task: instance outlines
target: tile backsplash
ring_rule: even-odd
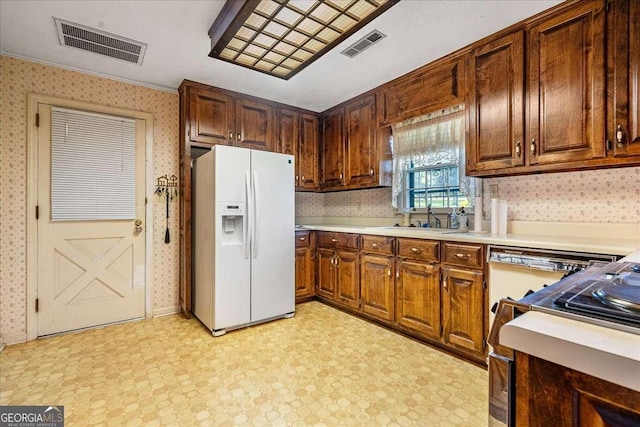
[[[640,223],[640,167],[626,167],[613,169],[543,174],[509,177],[483,179],[483,188],[484,194],[483,207],[484,217],[489,219],[489,185],[498,184],[499,198],[507,200],[509,205],[508,220],[513,221],[611,223]],[[395,210],[391,207],[391,188],[386,188],[328,193],[296,193],[296,217],[394,217]]]

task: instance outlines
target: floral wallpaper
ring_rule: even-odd
[[[2,208],[0,214],[0,331],[6,343],[26,339],[26,242],[27,116],[27,93],[33,93],[153,113],[154,118],[154,141],[153,154],[154,176],[178,174],[178,139],[179,101],[178,94],[166,92],[86,74],[4,56],[0,56],[0,136],[1,140],[0,199]],[[162,204],[156,206],[153,230],[154,252],[154,271],[152,305],[154,312],[168,312],[178,309],[178,203],[172,203],[170,209],[170,234],[175,237],[170,244],[164,244],[165,211]]]
[[[569,222],[604,223],[640,223],[640,166],[611,169],[543,174],[483,179],[483,208],[484,218],[489,218],[490,195],[489,186],[494,184],[498,185],[499,198],[507,200],[509,206],[508,219],[512,221]],[[296,217],[393,217],[395,212],[391,207],[391,188],[349,191],[321,194],[298,193],[296,197]]]

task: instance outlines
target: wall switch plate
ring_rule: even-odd
[[[490,198],[497,198],[499,197],[498,190],[498,184],[491,184],[490,186],[489,184],[490,194]]]

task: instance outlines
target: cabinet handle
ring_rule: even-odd
[[[298,183],[299,179],[298,175],[296,175],[295,178],[296,183]]]
[[[299,239],[300,241],[304,241],[307,239],[304,237],[300,237]]]
[[[337,243],[338,240],[334,238],[333,238],[330,240],[334,243]]]
[[[443,287],[446,293],[447,292],[448,292],[447,276],[443,276]]]
[[[229,131],[229,140],[232,141],[233,141],[233,132],[231,131]]]
[[[454,255],[458,258],[468,258],[466,259],[470,258],[470,254],[467,254],[457,253]]]
[[[370,170],[370,176],[372,176],[373,178],[374,174],[374,170],[372,167]]]
[[[392,268],[388,268],[387,274],[389,278],[390,277],[392,276],[391,269]]]
[[[237,133],[236,135],[238,143],[239,142],[241,142],[243,138],[241,134],[242,133]]]
[[[515,152],[518,158],[521,157],[521,144],[519,139],[517,142],[516,140]]]
[[[535,139],[532,139],[531,141],[530,148],[531,154],[534,155],[536,154],[536,143]]]
[[[417,254],[422,252],[422,249],[413,247],[411,249],[412,252]]]
[[[400,271],[399,268],[396,272],[396,278],[398,278],[399,280],[400,276]]]
[[[339,264],[339,258],[336,254],[335,262],[336,268]]]
[[[370,245],[374,248],[378,248],[378,244],[377,243],[373,243]]]
[[[343,178],[343,173],[340,173],[339,178],[341,181]]]
[[[616,132],[617,147],[619,148],[623,148],[624,144],[623,145],[624,135],[621,125],[617,125]]]
[[[303,183],[305,182],[305,179],[304,174],[301,178]]]

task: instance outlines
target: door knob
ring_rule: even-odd
[[[134,222],[134,234],[139,234],[143,231],[142,224],[142,220],[138,219],[137,218]]]

